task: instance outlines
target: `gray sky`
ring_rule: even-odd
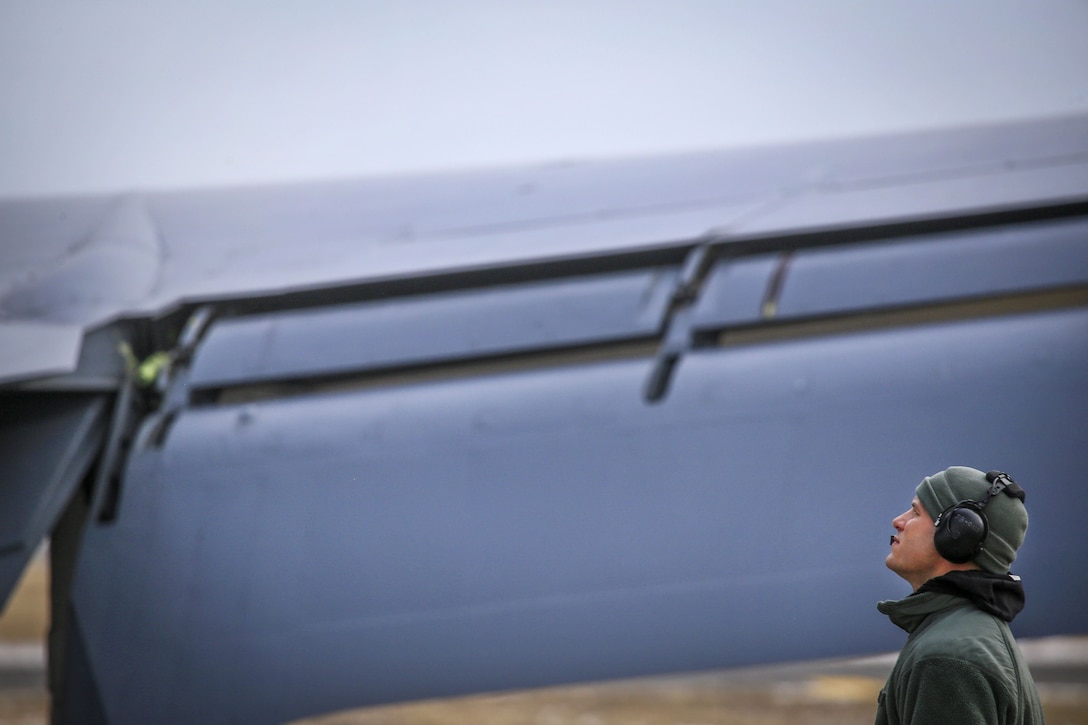
[[[589,0],[544,2],[439,0],[263,2],[49,2],[0,0],[0,196],[131,190],[352,176],[704,149],[1088,111],[1088,2],[1004,2],[993,0],[889,2],[776,2]]]

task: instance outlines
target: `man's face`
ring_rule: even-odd
[[[911,584],[915,590],[931,578],[940,574],[947,563],[937,552],[934,543],[935,526],[932,517],[926,512],[918,498],[914,497],[910,509],[893,519],[892,523],[897,533],[893,538],[890,552],[886,558],[886,566]]]

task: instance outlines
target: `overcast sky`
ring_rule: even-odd
[[[728,2],[724,0],[424,1],[53,2],[0,0],[0,196],[135,190],[383,174],[715,148],[1088,111],[1088,3],[979,0],[892,2]]]

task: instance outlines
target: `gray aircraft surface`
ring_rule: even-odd
[[[1088,553],[1073,543],[1088,514],[1088,210],[1088,115],[765,148],[386,179],[0,202],[0,586],[5,598],[40,541],[51,540],[53,605],[48,660],[56,723],[270,723],[372,703],[895,649],[903,635],[875,610],[875,601],[904,595],[904,584],[882,566],[892,523],[922,476],[955,464],[1008,471],[1027,491],[1032,527],[1014,570],[1025,580],[1029,603],[1014,629],[1025,636],[1087,632]]]

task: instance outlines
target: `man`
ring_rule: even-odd
[[[996,471],[986,474],[969,467],[952,467],[926,478],[918,485],[910,509],[893,520],[895,531],[885,565],[911,584],[915,592],[903,600],[879,602],[878,609],[910,634],[878,699],[877,725],[921,725],[999,724],[1034,725],[1044,722],[1035,684],[1007,625],[1024,607],[1024,592],[1019,578],[1008,572],[1026,533],[1028,521],[1023,490],[1005,474]]]

